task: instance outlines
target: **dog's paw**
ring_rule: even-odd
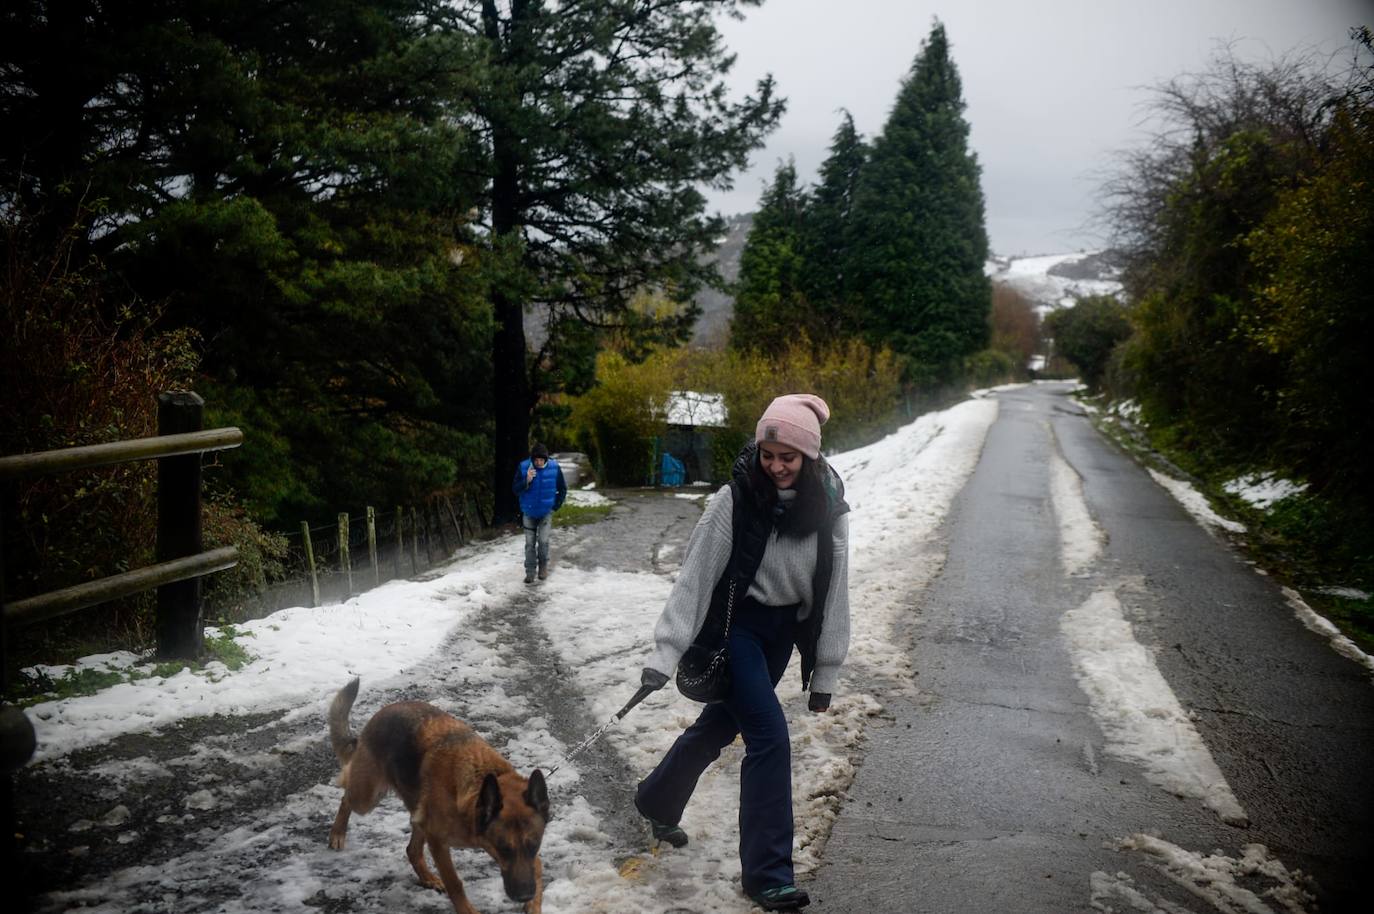
[[[346,833],[336,833],[331,831],[329,839],[329,847],[334,850],[344,850],[346,842]]]

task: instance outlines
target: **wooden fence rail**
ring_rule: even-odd
[[[0,482],[28,477],[88,469],[147,459],[189,455],[235,448],[241,445],[244,435],[239,428],[224,428],[161,436],[0,457]]]
[[[3,595],[3,558],[0,554],[0,688],[9,684],[8,628],[35,623],[107,601],[153,589],[157,590],[156,630],[159,656],[195,659],[204,644],[200,577],[238,564],[237,548],[231,546],[202,552],[201,515],[201,454],[238,447],[244,438],[239,428],[202,429],[204,401],[193,392],[167,392],[158,396],[158,436],[118,442],[0,457],[0,483],[29,477],[75,471],[148,459],[158,460],[156,564],[8,603]],[[5,763],[0,829],[12,839],[12,772],[27,763],[34,749],[34,732],[26,716],[8,704],[0,709],[3,720],[0,754]]]
[[[85,608],[136,594],[164,585],[200,577],[236,566],[238,559],[237,547],[227,546],[203,552],[197,555],[165,562],[5,604],[4,615],[6,623],[20,625],[32,624]]]

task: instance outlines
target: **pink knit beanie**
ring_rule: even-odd
[[[761,443],[774,443],[792,447],[814,460],[819,457],[821,440],[820,426],[829,418],[830,410],[826,403],[819,397],[809,394],[790,394],[773,399],[756,426],[756,442]]]

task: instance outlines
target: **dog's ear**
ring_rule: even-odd
[[[500,787],[496,775],[489,772],[484,779],[477,800],[476,821],[478,834],[484,833],[487,829],[498,817],[502,808],[502,797]]]
[[[550,806],[545,779],[541,770],[535,769],[529,778],[528,783],[524,796],[526,803],[532,808],[548,823],[550,816]]]

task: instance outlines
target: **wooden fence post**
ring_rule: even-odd
[[[370,562],[374,576],[374,586],[380,585],[380,574],[378,566],[378,561],[376,537],[375,510],[371,505],[366,507],[366,524],[367,538]]]
[[[340,555],[340,569],[344,572],[346,581],[346,598],[353,595],[353,586],[351,562],[349,547],[349,517],[347,513],[338,513],[337,526],[338,547]]]
[[[201,453],[158,458],[156,560],[160,562],[196,555],[202,551],[201,509]],[[157,587],[156,624],[157,654],[162,658],[196,659],[203,648],[201,579],[197,577]],[[203,430],[203,398],[190,391],[162,392],[158,397],[158,435],[168,435]]]
[[[418,574],[419,569],[418,560],[418,548],[419,528],[416,509],[412,506],[410,510],[412,530],[411,543],[411,556],[412,570],[414,574]]]
[[[451,498],[445,497],[444,502],[449,516],[454,524],[459,547],[465,546],[465,540],[463,531],[459,517],[455,511]]]
[[[473,529],[473,535],[479,534],[483,527],[483,523],[476,496],[471,497],[473,511],[470,515],[468,512],[469,497],[465,494],[463,507],[465,516],[467,517],[470,525]]]
[[[447,558],[451,553],[449,546],[443,518],[439,508],[437,497],[430,499],[428,506],[429,511],[433,517],[435,528],[438,534],[441,548],[441,558]]]
[[[10,679],[10,663],[8,653],[8,621],[3,617],[4,597],[3,522],[4,511],[8,506],[8,486],[0,485],[0,701],[3,701],[3,696],[8,694]]]
[[[393,577],[398,578],[402,577],[402,562],[404,557],[403,514],[401,506],[395,506],[395,539],[394,570]]]
[[[435,562],[433,543],[434,535],[431,524],[427,505],[424,505],[420,515],[421,526],[424,531],[427,565],[433,566]]]
[[[458,520],[460,532],[465,540],[473,538],[473,533],[469,519],[467,518],[466,497],[465,493],[460,492],[456,508],[456,512]]]
[[[315,558],[309,525],[307,521],[301,521],[301,527],[303,547],[310,577],[312,600],[312,606],[320,606],[320,591]]]

